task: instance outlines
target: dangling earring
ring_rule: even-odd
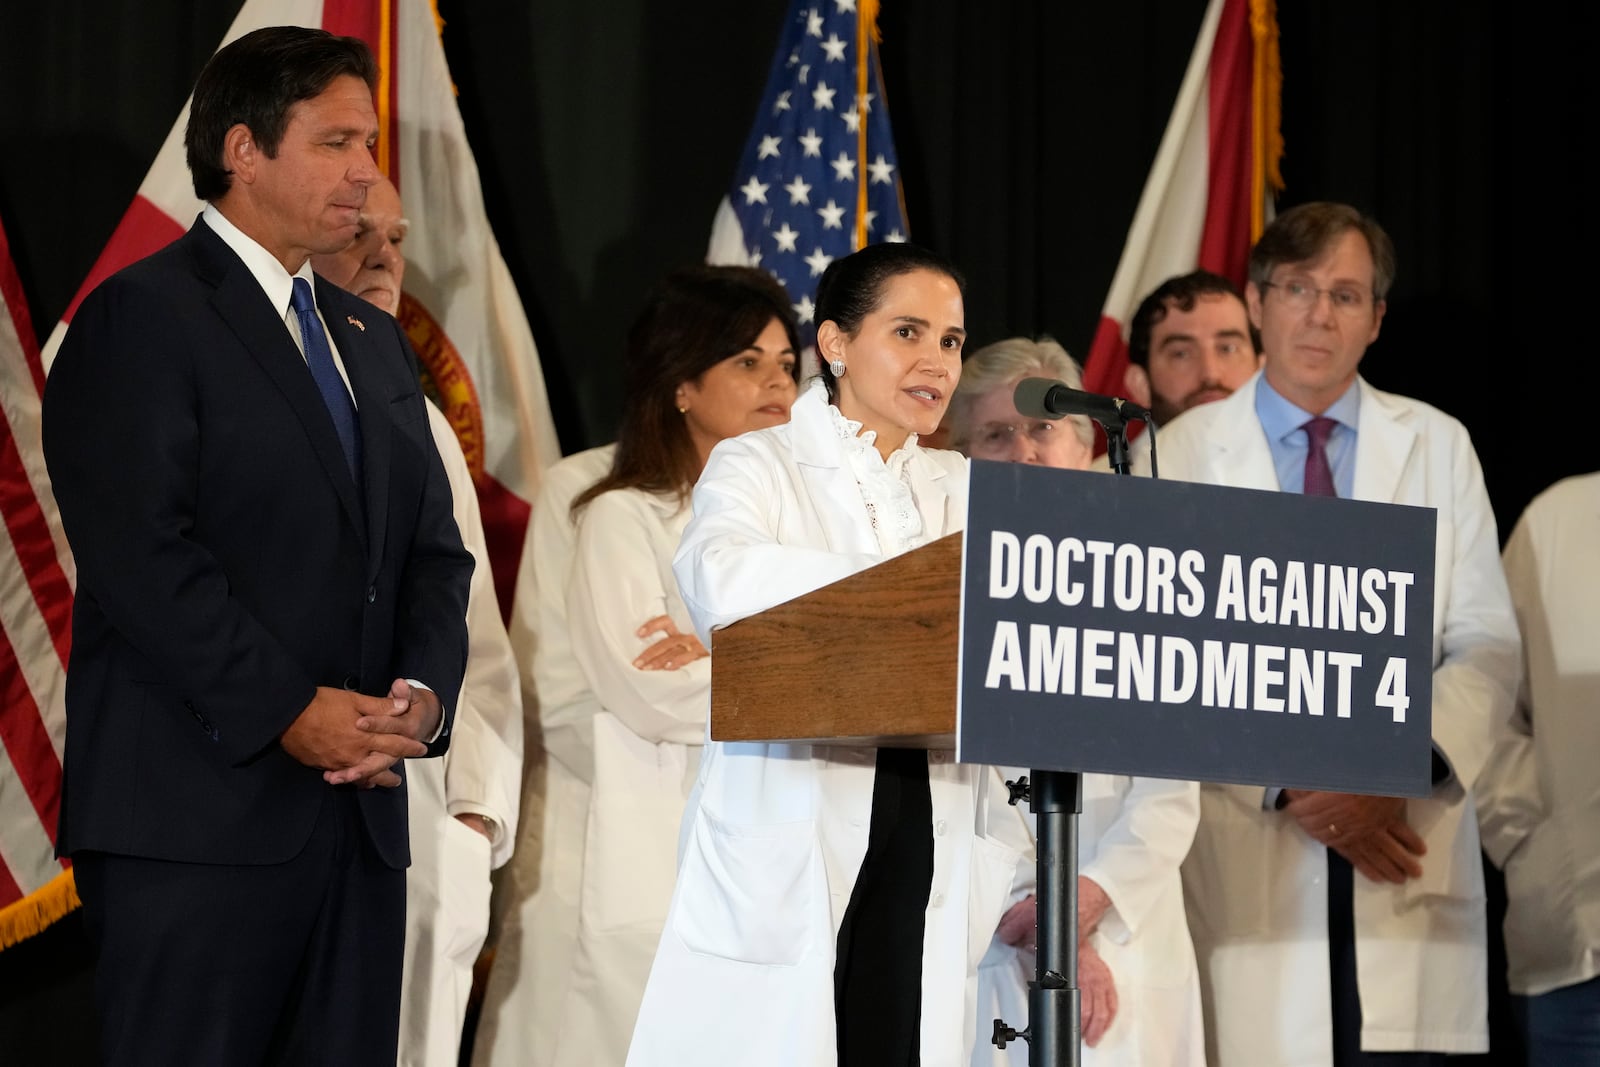
[[[846,365],[843,359],[834,359],[829,364],[829,368],[834,378],[842,378],[846,373]]]

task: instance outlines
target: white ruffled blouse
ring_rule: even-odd
[[[905,444],[885,460],[875,447],[876,431],[863,431],[861,422],[846,418],[834,404],[828,404],[828,411],[835,429],[843,443],[846,460],[859,487],[880,548],[886,558],[899,555],[923,543],[923,523],[910,486],[909,462],[917,443],[917,434],[910,434]]]

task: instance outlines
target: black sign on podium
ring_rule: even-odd
[[[973,461],[964,549],[957,752],[961,761],[1390,795],[1426,795],[1430,782],[1435,526],[1433,509]]]

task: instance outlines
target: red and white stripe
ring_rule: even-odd
[[[530,506],[544,468],[560,456],[537,350],[527,319],[485,213],[477,167],[465,135],[430,0],[247,0],[221,44],[266,25],[300,24],[360,37],[369,43],[382,68],[376,99],[381,127],[378,161],[400,189],[411,227],[406,242],[406,293],[426,307],[458,350],[482,413],[482,441],[462,441],[474,471],[501,611],[508,614]],[[185,104],[122,221],[46,345],[44,357],[47,369],[82,298],[109,275],[168,244],[191,226],[204,205],[194,197],[183,148],[189,105]]]
[[[1244,285],[1249,250],[1270,207],[1266,175],[1275,170],[1276,24],[1272,0],[1210,0],[1178,96],[1140,199],[1085,367],[1085,389],[1120,396],[1128,360],[1127,335],[1129,320],[1143,298],[1168,278],[1203,267]],[[1275,57],[1266,64],[1264,51]]]
[[[0,947],[36,931],[41,924],[32,897],[56,883],[65,866],[53,856],[61,786],[61,760],[65,730],[64,707],[65,670],[70,644],[70,617],[74,572],[45,470],[40,442],[40,402],[44,381],[42,364],[5,233],[0,227],[0,434],[0,642]]]

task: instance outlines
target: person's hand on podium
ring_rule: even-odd
[[[641,670],[669,670],[681,668],[696,660],[710,655],[696,635],[682,633],[669,615],[660,615],[650,619],[638,628],[636,635],[642,638],[657,632],[664,635],[642,652],[633,662],[634,667]]]
[[[1423,874],[1419,859],[1427,850],[1421,836],[1405,821],[1405,802],[1402,798],[1312,791],[1285,790],[1288,801],[1283,810],[1296,820],[1309,836],[1343,856],[1358,871],[1371,880],[1399,884]]]
[[[1081,999],[1081,1032],[1084,1043],[1090,1047],[1096,1047],[1114,1021],[1118,1008],[1118,1000],[1114,979],[1110,968],[1084,937],[1078,945],[1078,975]]]

